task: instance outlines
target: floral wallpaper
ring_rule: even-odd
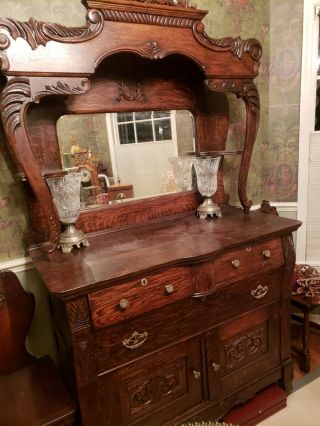
[[[284,0],[280,2],[275,0],[194,0],[200,9],[206,9],[210,12],[205,19],[207,33],[213,37],[232,36],[240,35],[244,38],[254,37],[260,40],[263,46],[263,54],[259,76],[256,80],[261,98],[261,114],[260,125],[250,170],[248,186],[249,194],[255,204],[265,198],[274,201],[297,201],[297,183],[300,77],[302,33],[302,18],[303,0]],[[8,157],[0,128],[0,262],[25,255],[25,247],[23,241],[23,235],[27,228],[27,216],[22,185],[16,180],[11,162]],[[23,21],[32,16],[39,20],[57,22],[71,26],[79,26],[84,24],[84,8],[79,0],[69,0],[66,7],[65,0],[1,0],[0,5],[0,17],[8,17]],[[245,127],[243,102],[230,95],[230,126],[228,138],[228,145],[236,147],[241,146],[244,139],[240,137]],[[238,203],[236,194],[239,159],[233,159],[226,164],[227,190],[231,193],[231,203]]]

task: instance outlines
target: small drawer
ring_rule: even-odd
[[[190,269],[185,267],[178,267],[169,269],[157,274],[152,274],[103,290],[89,294],[89,302],[94,329],[100,329],[112,324],[128,319],[160,307],[188,297],[192,295],[192,281]]]
[[[255,273],[258,271],[262,272],[263,270],[283,263],[284,261],[282,243],[281,239],[274,239],[250,245],[243,246],[234,250],[231,250],[223,254],[213,261],[215,281],[217,283],[225,282],[230,280],[237,279],[247,274]]]

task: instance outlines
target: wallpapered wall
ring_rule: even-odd
[[[240,34],[242,38],[254,37],[260,40],[263,46],[263,55],[259,76],[257,82],[261,98],[261,116],[260,127],[251,165],[248,188],[250,196],[256,204],[265,198],[274,201],[296,201],[297,193],[297,173],[298,149],[300,72],[302,31],[302,16],[303,0],[264,0],[196,0],[198,7],[210,11],[205,20],[208,34],[215,37]],[[17,182],[0,132],[0,262],[24,256],[23,234],[27,227],[27,215],[21,185]],[[32,16],[40,20],[57,22],[71,26],[84,25],[84,9],[79,0],[68,0],[67,7],[65,0],[1,0],[0,5],[0,17],[8,17],[23,21]],[[245,126],[242,104],[234,97],[230,97],[231,123],[229,134],[230,144],[237,147],[242,141],[241,134]],[[237,162],[229,162],[226,169],[229,176],[228,187],[232,194],[236,193]],[[236,201],[236,197],[232,197],[232,201]]]

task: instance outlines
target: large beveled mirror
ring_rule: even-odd
[[[81,200],[83,208],[90,208],[137,199],[184,191],[186,189],[179,185],[173,171],[171,158],[184,155],[195,150],[193,116],[189,111],[183,110],[149,111],[89,114],[74,114],[61,116],[57,122],[57,131],[63,167],[67,169],[77,166],[82,174]]]

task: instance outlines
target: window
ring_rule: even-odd
[[[145,111],[143,112],[131,112],[117,113],[117,125],[120,145],[127,144],[134,144],[148,142],[154,142],[168,140],[172,140],[171,117],[171,111]]]

